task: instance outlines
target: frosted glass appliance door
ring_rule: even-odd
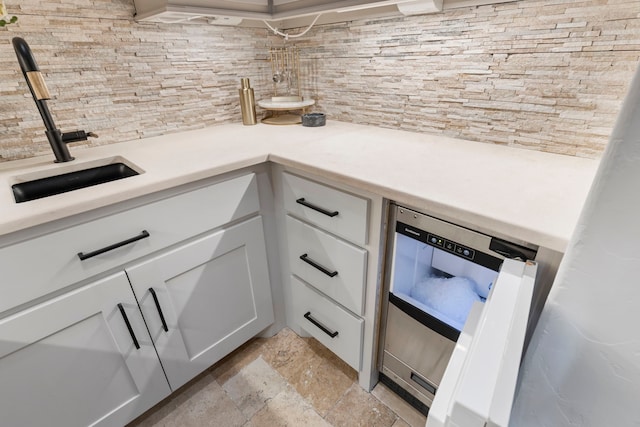
[[[427,418],[427,427],[508,427],[509,420],[519,369],[537,267],[533,261],[523,262],[512,260],[505,260],[497,280],[484,305],[480,304],[475,305],[461,333],[443,377]]]
[[[490,260],[483,265],[464,256],[463,251],[474,251],[469,253],[477,258],[480,253],[457,243],[427,235],[436,239],[432,244],[425,232],[421,232],[422,237],[411,235],[411,230],[407,225],[398,223],[395,239],[395,255],[390,290],[391,294],[431,317],[436,318],[435,322],[443,323],[442,329],[426,324],[436,330],[445,329],[444,335],[454,341],[462,329],[473,303],[484,303],[498,274],[499,267],[502,260],[484,255]],[[460,249],[460,253],[456,253],[456,249]]]

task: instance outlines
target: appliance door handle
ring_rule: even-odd
[[[296,200],[296,203],[300,204],[311,209],[321,213],[327,216],[332,217],[339,215],[339,211],[330,211],[323,208],[315,205],[306,201],[305,202],[305,198],[300,198]]]
[[[438,389],[427,382],[427,381],[420,376],[413,372],[411,372],[410,379],[423,388],[433,395],[435,395],[437,390]]]
[[[301,260],[322,272],[328,276],[330,277],[334,277],[338,275],[338,271],[331,271],[322,266],[314,261],[307,256],[309,255],[305,253],[299,257]]]
[[[489,249],[505,257],[506,258],[519,260],[523,261],[535,259],[536,251],[505,241],[499,239],[494,237],[490,242]]]
[[[309,310],[305,315],[304,313],[304,318],[320,329],[325,333],[331,337],[332,339],[338,336],[339,332],[337,331],[332,331],[323,325],[311,316],[311,312]]]
[[[149,237],[150,235],[148,231],[144,230],[138,235],[133,237],[111,245],[102,248],[91,252],[86,253],[80,252],[77,254],[80,260],[82,261],[87,259],[107,252],[129,244]]]
[[[140,349],[140,346],[138,341],[135,335],[128,318],[122,304],[118,302],[117,306],[123,318],[127,328],[131,336],[133,342],[136,349]]]
[[[161,321],[165,332],[168,332],[168,328],[158,299],[155,290],[152,288],[148,289],[153,298]]]

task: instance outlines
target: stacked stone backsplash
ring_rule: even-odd
[[[44,126],[20,70],[11,42],[14,36],[21,36],[29,43],[53,98],[47,103],[57,126],[63,131],[82,129],[97,133],[99,138],[70,145],[72,155],[76,146],[107,144],[224,123],[241,121],[238,92],[241,77],[249,77],[259,98],[263,88],[270,88],[261,73],[266,61],[268,41],[266,30],[214,26],[203,24],[169,24],[137,23],[133,20],[134,10],[133,0],[64,0],[52,1],[30,0],[5,0],[9,13],[19,16],[18,22],[0,30],[0,50],[3,60],[0,66],[0,153],[2,161],[51,153],[44,131]]]
[[[640,58],[640,3],[636,0],[523,0],[515,2],[450,10],[442,13],[411,17],[364,20],[317,26],[295,43],[301,48],[303,94],[317,99],[316,111],[324,111],[330,119],[437,134],[584,157],[597,157],[604,148],[632,76]],[[84,129],[101,135],[87,144],[106,144],[241,120],[238,99],[239,78],[249,77],[259,99],[270,96],[271,84],[267,52],[269,45],[281,45],[283,41],[260,28],[221,27],[202,24],[159,24],[135,22],[133,0],[5,0],[9,13],[19,15],[19,22],[0,30],[0,52],[4,59],[0,65],[0,161],[50,153],[42,122],[22,76],[10,42],[13,36],[23,36],[32,48],[54,99],[48,102],[56,123],[63,131]]]
[[[317,28],[303,43],[312,59],[321,104],[331,118],[421,132],[440,133],[454,137],[585,157],[597,157],[605,146],[640,56],[640,2],[636,0],[601,0],[587,1],[565,0],[524,0],[508,3],[452,10],[443,13],[387,20],[367,20]]]

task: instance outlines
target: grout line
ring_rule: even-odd
[[[334,404],[331,408],[328,409],[326,414],[323,418],[326,422],[326,417],[328,417],[336,407],[342,401],[346,395],[346,394],[358,383],[354,381],[351,385],[351,386],[346,389],[340,397]]]
[[[227,370],[220,375],[213,377],[214,365],[185,385],[182,390],[183,394],[189,386],[195,384],[199,378],[206,376],[211,376],[214,382],[224,393],[226,398],[232,402],[235,408],[243,416],[244,422],[240,425],[247,427],[259,412],[267,406],[269,402],[282,393],[289,392],[295,392],[305,404],[314,411],[317,416],[329,425],[333,425],[327,420],[330,415],[335,413],[336,409],[345,399],[347,394],[354,391],[354,387],[360,387],[357,379],[353,381],[332,405],[326,411],[324,417],[307,397],[302,396],[296,389],[272,363],[272,352],[276,349],[265,346],[269,340],[267,339],[257,348],[250,346],[242,350],[251,349],[252,357],[245,358],[241,357],[234,363],[228,365],[228,369],[236,371],[234,375],[226,379],[225,384],[221,383],[220,379],[226,377]],[[276,395],[265,400],[261,409],[248,418],[241,409],[238,402],[231,398],[224,386],[230,380],[238,375],[250,365],[259,359],[262,359],[266,364],[285,384],[285,388]],[[376,402],[390,411],[395,417],[391,424],[391,427],[400,419],[410,425],[412,425],[388,405],[371,392],[367,393],[374,397]],[[167,406],[175,403],[179,396],[175,395],[167,398],[161,406]],[[296,336],[292,339],[297,340],[302,338]],[[324,356],[323,360],[327,360]]]

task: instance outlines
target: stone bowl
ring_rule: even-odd
[[[302,122],[302,126],[309,127],[315,127],[324,126],[326,123],[326,117],[324,113],[309,113],[301,115]]]

